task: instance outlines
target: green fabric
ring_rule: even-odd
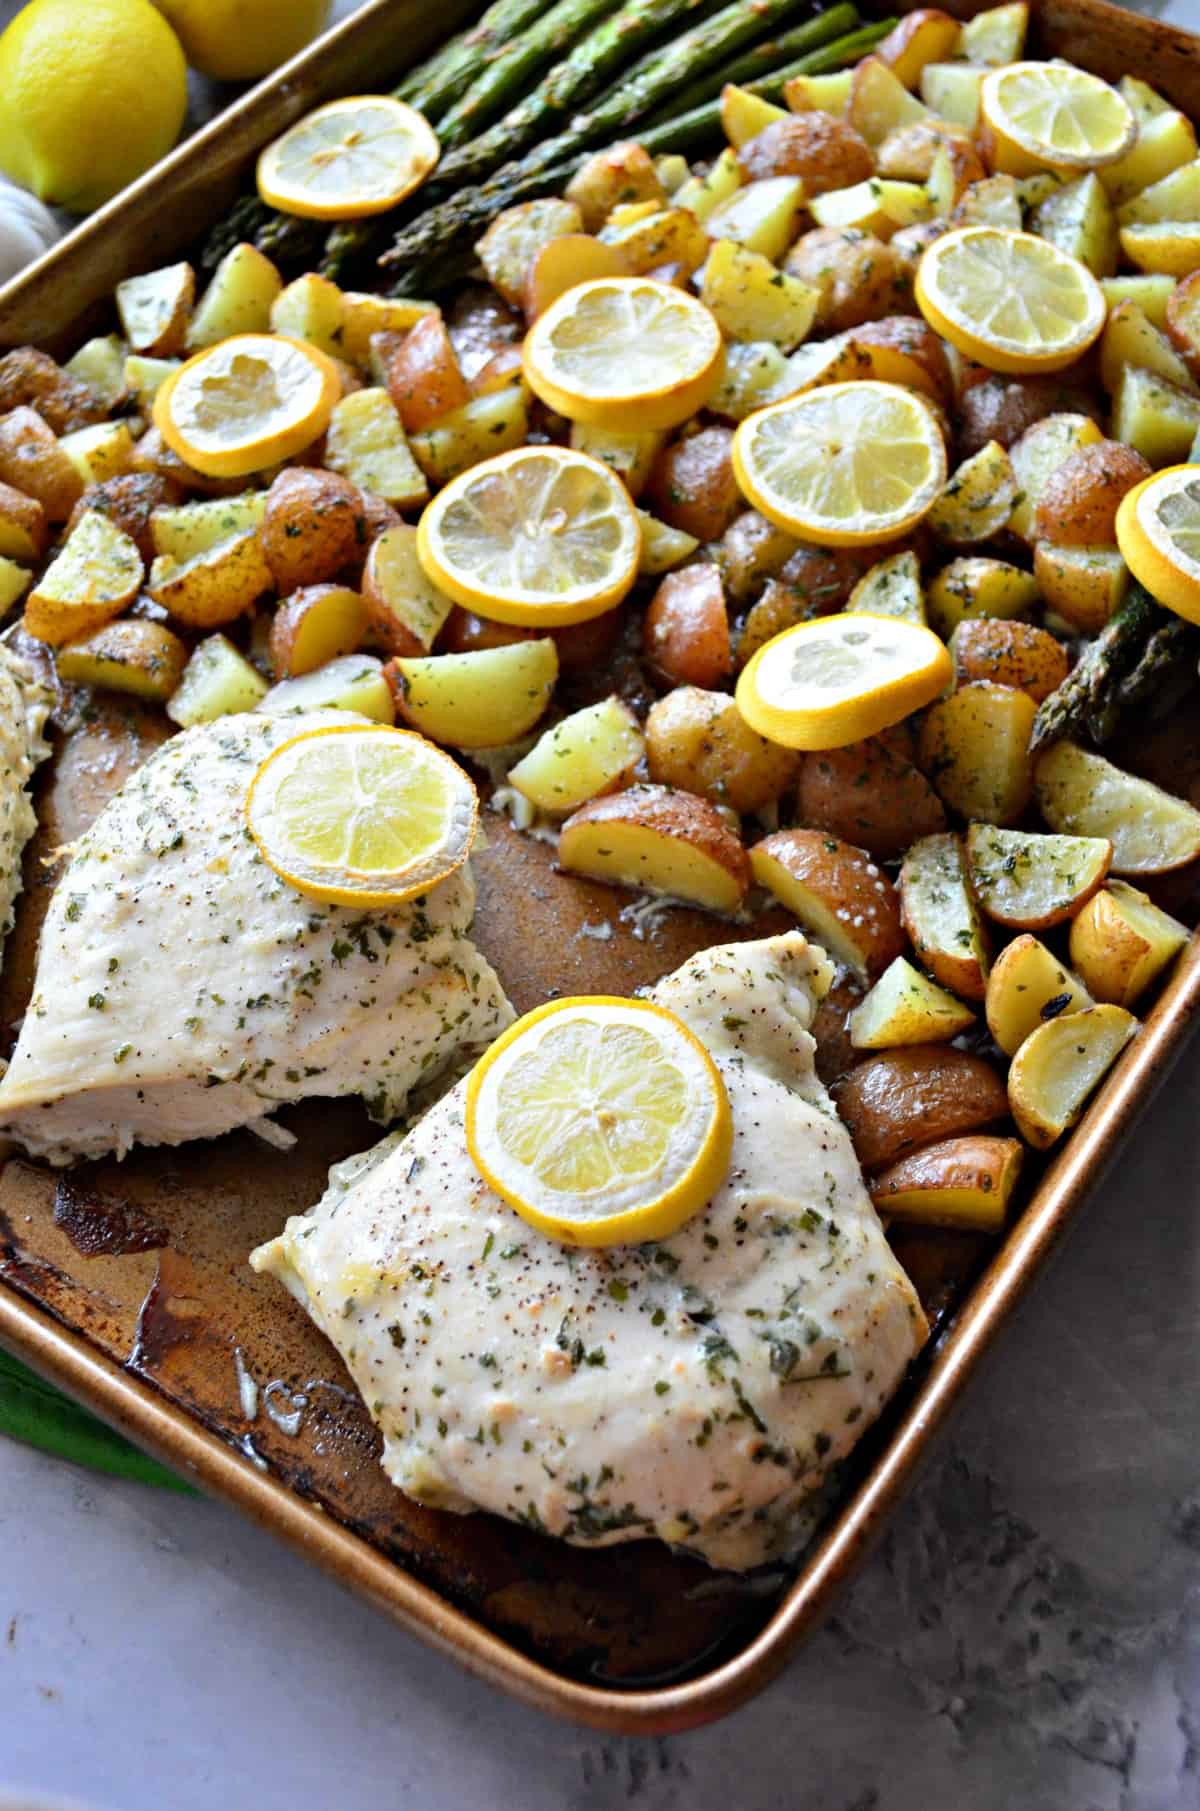
[[[180,1477],[141,1451],[0,1349],[0,1432],[34,1447],[92,1469],[116,1476],[196,1495]]]

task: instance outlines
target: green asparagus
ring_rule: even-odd
[[[433,123],[462,90],[465,83],[474,81],[481,67],[496,60],[512,40],[545,12],[545,0],[495,0],[474,26],[459,34],[404,78],[393,93],[426,115]]]
[[[422,213],[396,236],[391,248],[379,260],[380,266],[396,274],[396,293],[411,293],[412,271],[428,268],[435,259],[455,255],[499,210],[553,187],[563,166],[570,168],[590,148],[627,131],[677,85],[690,66],[675,54],[679,41],[665,48],[660,62],[644,73],[638,85],[619,86],[595,109],[574,119],[563,133],[542,142],[522,159],[503,165],[487,183],[465,190]],[[886,21],[858,30],[780,69],[775,75],[750,85],[753,92],[769,96],[781,93],[784,82],[793,75],[836,69],[864,54],[884,35],[894,21]],[[685,118],[636,135],[649,151],[684,150],[710,136],[719,126],[719,103],[712,102]],[[698,32],[729,28],[730,14],[745,15],[742,0],[734,7],[725,9]]]
[[[1141,585],[1134,584],[1121,607],[1097,637],[1087,644],[1069,677],[1039,706],[1030,743],[1032,752],[1060,740],[1081,736],[1100,745],[1112,739],[1124,714],[1174,686],[1180,675],[1192,676],[1200,644],[1200,632],[1174,614],[1161,608]]]
[[[725,83],[744,85],[766,77],[800,56],[817,49],[836,37],[853,30],[860,22],[857,7],[848,0],[843,1],[827,11],[749,49],[723,69],[710,70],[673,97],[669,105],[656,111],[651,123],[681,116],[719,95]]]
[[[583,33],[615,10],[617,0],[557,0],[534,26],[524,32],[473,81],[459,100],[439,120],[437,129],[443,157],[497,119],[523,91],[528,80],[536,80],[563,57]]]

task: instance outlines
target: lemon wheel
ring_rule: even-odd
[[[195,355],[163,382],[154,400],[153,420],[168,445],[188,464],[208,476],[237,478],[298,454],[324,432],[342,388],[335,362],[311,346],[279,335],[248,334],[232,337]]]
[[[701,302],[676,287],[643,277],[597,279],[571,287],[537,319],[524,342],[523,363],[528,383],[543,402],[572,421],[616,429],[661,430],[676,426],[705,404],[724,369],[723,340],[715,318]]]
[[[623,484],[605,464],[567,448],[549,446],[518,448],[475,465],[445,486],[425,509],[418,525],[417,552],[428,578],[459,603],[491,620],[526,626],[553,627],[588,620],[614,607],[627,594],[637,575],[642,537],[637,513]]]
[[[298,891],[321,901],[385,909],[400,905],[451,875],[467,858],[477,829],[478,797],[471,779],[449,756],[417,734],[380,725],[343,724],[308,732],[278,746],[256,771],[247,796],[246,819],[252,837],[270,867]]]
[[[710,1200],[727,1172],[732,1148],[732,1120],[724,1081],[704,1046],[674,1014],[648,1001],[600,996],[557,1000],[534,1010],[508,1029],[478,1063],[466,1086],[466,1139],[473,1162],[487,1183],[526,1221],[564,1244],[604,1246],[666,1238]]]
[[[920,395],[894,384],[865,379],[824,386],[759,411],[740,424],[733,443],[733,466],[740,489],[753,507],[788,532],[826,546],[883,542],[912,528],[934,503],[947,478],[946,448],[935,415]]]
[[[1074,362],[1099,336],[1106,320],[1106,304],[1099,283],[1085,265],[1034,234],[993,226],[972,226],[952,230],[931,243],[918,266],[915,290],[917,303],[928,324],[967,357],[1001,373],[1051,372]]]
[[[1180,465],[1159,472],[1141,482],[1123,498],[1116,516],[1117,542],[1130,572],[1160,604],[1192,622],[1200,624],[1200,465]]]
[[[982,119],[994,142],[993,162],[998,171],[1022,177],[1048,168],[1076,173],[1110,164],[1127,155],[1138,131],[1132,111],[1121,95],[1104,80],[1066,63],[1027,60],[989,71],[981,82],[980,97]]]
[[[757,733],[783,746],[811,751],[835,748],[876,734],[936,699],[953,679],[953,664],[947,648],[929,629],[900,619],[846,613],[801,624],[773,638],[756,652],[739,677],[735,698],[741,716]]]
[[[441,152],[437,138],[425,117],[403,102],[386,95],[347,97],[313,111],[264,149],[257,165],[257,185],[261,199],[279,210],[316,219],[360,218],[391,209],[421,184],[437,164]]]

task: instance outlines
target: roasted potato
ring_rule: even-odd
[[[589,801],[563,824],[558,843],[558,862],[564,870],[686,901],[712,911],[728,914],[739,909],[751,884],[750,862],[741,842],[715,806],[688,792],[648,784]]]
[[[949,58],[953,55],[960,36],[959,22],[944,11],[934,8],[919,8],[903,16],[875,49],[875,55],[890,68],[898,80],[909,90],[916,87],[926,66]]]
[[[415,507],[428,499],[428,482],[409,445],[401,419],[388,390],[372,386],[344,396],[334,406],[327,431],[325,465],[363,491],[380,497],[397,509]]]
[[[1117,224],[1109,197],[1096,173],[1091,171],[1054,189],[1034,210],[1032,223],[1034,230],[1067,254],[1082,262],[1098,277],[1110,276],[1116,273],[1119,256]]]
[[[1070,956],[1094,999],[1130,1008],[1188,941],[1189,929],[1154,904],[1146,894],[1115,878],[1093,896],[1071,923]]]
[[[936,794],[906,753],[902,738],[887,734],[830,750],[802,755],[796,794],[796,812],[799,820],[867,850],[876,860],[890,860],[901,854],[913,841],[945,829],[945,812]]]
[[[590,233],[572,233],[547,241],[535,255],[530,265],[522,300],[526,319],[533,320],[569,289],[585,281],[629,274],[629,259],[618,245],[605,243]]]
[[[1101,429],[1091,417],[1082,413],[1059,412],[1043,417],[1022,433],[1010,448],[1010,457],[1020,493],[1009,518],[1009,528],[1028,542],[1036,539],[1035,522],[1036,510],[1045,486],[1074,452],[1102,442]]]
[[[710,248],[704,228],[691,211],[685,208],[669,206],[654,210],[620,225],[615,221],[602,229],[598,239],[616,255],[625,274],[644,275],[673,269],[683,284],[704,263]]]
[[[231,497],[176,505],[164,503],[153,510],[149,524],[153,552],[181,562],[238,534],[260,530],[266,513],[267,495],[261,491],[247,491]]]
[[[7,484],[0,482],[0,556],[21,561],[35,561],[45,552],[49,533],[44,510],[39,502]]]
[[[533,748],[510,769],[507,781],[537,808],[552,815],[568,815],[594,797],[629,785],[646,746],[641,729],[629,706],[614,695],[571,714],[543,733]]]
[[[1194,160],[1197,154],[1196,130],[1189,120],[1177,110],[1169,108],[1141,124],[1131,150],[1122,159],[1102,167],[1098,172],[1111,199],[1117,206],[1125,203],[1178,168]]]
[[[933,216],[933,204],[923,184],[879,176],[874,176],[847,189],[835,190],[814,198],[810,204],[811,217],[819,227],[865,231],[886,242],[899,229],[928,222]]]
[[[607,465],[620,476],[631,496],[639,498],[649,481],[655,462],[666,440],[665,432],[657,430],[637,430],[617,431],[573,422],[571,429],[570,443],[572,447]]]
[[[985,224],[1018,231],[1023,223],[1020,192],[1016,179],[1012,175],[999,173],[967,184],[955,205],[950,218],[950,226]]]
[[[714,208],[703,223],[706,234],[712,240],[731,239],[776,262],[780,261],[795,237],[804,207],[804,185],[799,177],[777,176],[746,183]]]
[[[117,420],[75,430],[59,439],[59,449],[70,460],[83,486],[98,484],[129,473],[132,460],[134,441],[127,421]]]
[[[668,683],[712,688],[731,675],[733,667],[728,619],[720,573],[714,564],[698,563],[668,574],[661,582],[648,607],[643,622],[643,653],[657,675]]]
[[[909,549],[876,562],[855,585],[845,606],[847,612],[891,616],[923,626],[927,625],[919,562],[914,552]]]
[[[813,75],[799,75],[788,79],[784,86],[784,98],[789,109],[797,114],[815,111],[828,113],[838,118],[845,118],[850,94],[852,69],[846,68],[832,73]]]
[[[387,664],[386,673],[399,715],[432,740],[467,750],[511,744],[529,732],[546,711],[558,674],[558,657],[553,639],[544,637],[468,653],[396,658]]]
[[[1123,301],[1111,311],[1099,342],[1100,376],[1104,387],[1111,393],[1116,392],[1123,370],[1129,366],[1140,368],[1191,394],[1200,393],[1189,366],[1166,334],[1150,321],[1138,304],[1132,301]]]
[[[792,829],[772,833],[749,849],[754,879],[786,907],[815,941],[865,982],[882,974],[906,946],[896,889],[865,851],[814,830]]]
[[[131,468],[135,473],[151,473],[162,477],[182,492],[210,496],[226,496],[240,492],[245,482],[242,478],[212,478],[190,466],[166,444],[157,428],[151,428],[136,439]]]
[[[733,341],[772,344],[788,352],[806,338],[815,318],[818,294],[812,286],[778,269],[769,259],[725,239],[714,244],[705,264],[700,295],[727,337]]]
[[[7,557],[0,554],[0,616],[6,613],[24,595],[32,581],[32,574]]]
[[[354,364],[343,342],[343,296],[337,286],[328,279],[313,273],[306,273],[288,284],[275,299],[270,310],[271,331],[312,345],[333,358],[340,360],[344,357]]]
[[[536,640],[547,632],[535,628],[508,624],[482,617],[455,604],[448,613],[443,626],[436,637],[437,653],[463,654],[508,646],[524,641]]]
[[[1009,1070],[1008,1091],[1013,1116],[1024,1139],[1037,1149],[1048,1149],[1079,1117],[1086,1102],[1138,1028],[1138,1019],[1117,1004],[1100,1004],[1047,1022],[1029,1034],[1014,1056]]]
[[[1076,975],[1033,935],[1025,932],[1007,945],[995,962],[988,979],[984,1009],[989,1029],[998,1047],[1011,1057],[1036,1027],[1064,1014],[1077,1012],[1093,1004],[1092,998]]]
[[[682,788],[739,813],[758,812],[781,797],[795,780],[800,757],[758,735],[745,723],[731,695],[680,684],[653,705],[646,720],[645,749],[650,778],[656,783]]]
[[[1137,367],[1125,366],[1112,399],[1112,435],[1129,445],[1156,469],[1187,460],[1200,426],[1200,398],[1156,375]]]
[[[250,244],[242,243],[232,248],[216,267],[208,287],[193,312],[186,334],[186,350],[195,352],[238,334],[269,331],[271,305],[284,286],[275,265]]]
[[[910,315],[893,315],[880,320],[863,323],[852,331],[852,344],[869,359],[871,377],[921,390],[944,407],[951,399],[952,379],[944,343],[925,322]]]
[[[856,1049],[884,1049],[894,1046],[949,1041],[974,1024],[974,1014],[963,1003],[915,969],[903,956],[897,956],[849,1018],[851,1042]]]
[[[738,163],[745,180],[782,176],[801,177],[807,198],[853,185],[873,174],[875,165],[870,147],[848,122],[818,111],[776,119],[737,150]]]
[[[381,296],[367,292],[341,291],[341,349],[343,357],[359,367],[366,368],[369,362],[372,337],[385,333],[405,334],[411,330],[424,315],[437,312],[436,304],[426,301]]]
[[[702,223],[706,223],[719,206],[731,198],[741,185],[742,179],[736,151],[731,147],[726,147],[704,173],[689,177],[674,194],[672,198],[674,205],[688,208]]]
[[[444,320],[439,312],[424,315],[409,332],[389,364],[387,388],[406,432],[412,433],[428,427],[450,412],[460,408],[469,401],[470,391],[462,372]]]
[[[271,667],[276,679],[289,678],[308,673],[337,657],[355,653],[365,640],[368,621],[367,603],[360,593],[342,585],[323,583],[302,587],[281,603],[272,620],[268,648]]]
[[[1200,270],[1180,280],[1170,291],[1165,307],[1164,324],[1171,342],[1183,358],[1193,375],[1200,374]]]
[[[1011,461],[1005,448],[994,439],[961,463],[951,476],[926,518],[929,526],[940,539],[954,544],[967,545],[991,539],[1006,526],[1017,498],[1018,488]]]
[[[741,606],[751,599],[767,580],[777,575],[799,544],[793,536],[753,510],[745,510],[735,518],[719,541],[709,550],[721,574],[727,599],[733,606]]]
[[[850,1133],[859,1161],[866,1170],[878,1170],[922,1146],[991,1126],[1008,1117],[1008,1101],[1004,1082],[986,1059],[940,1042],[928,1045],[911,1045],[880,1053],[856,1065],[833,1089],[839,1115]]]
[[[102,420],[106,413],[106,403],[85,383],[67,373],[47,354],[29,346],[14,349],[0,357],[0,414],[6,414],[22,406],[33,407],[56,436]]]
[[[372,543],[363,572],[362,591],[367,610],[369,631],[375,643],[391,655],[418,655],[429,651],[451,612],[453,602],[426,576],[416,554],[416,530],[405,523],[388,529]]]
[[[301,467],[287,467],[278,474],[267,493],[259,537],[278,592],[285,595],[303,585],[325,582],[362,558],[366,540],[364,499],[358,486],[337,473]]]
[[[954,630],[949,645],[954,658],[956,679],[959,684],[985,681],[1022,690],[1038,704],[1054,692],[1067,676],[1069,663],[1065,647],[1048,631],[1020,621],[972,617],[963,619]]]
[[[973,132],[978,124],[980,108],[980,92],[985,69],[964,62],[948,61],[929,64],[923,69],[919,83],[919,92],[922,99],[938,117]]]
[[[984,912],[993,920],[1018,929],[1043,929],[1069,920],[1103,884],[1113,859],[1112,843],[1102,837],[1032,833],[974,822],[968,829],[967,850],[972,890]]]
[[[335,658],[308,674],[278,682],[267,691],[256,708],[270,714],[289,715],[324,709],[355,711],[374,721],[392,725],[395,719],[394,690],[379,660],[362,653]]]
[[[262,593],[273,589],[274,579],[264,556],[257,529],[249,529],[232,535],[180,562],[167,555],[158,556],[152,567],[147,588],[151,596],[181,622],[202,630],[227,624],[251,609]]]
[[[766,404],[791,391],[792,379],[789,360],[777,345],[767,341],[753,342],[729,341],[726,346],[722,375],[706,406],[710,412],[728,420],[739,422]]]
[[[718,540],[744,507],[732,466],[733,433],[729,428],[711,427],[672,443],[657,461],[649,488],[649,500],[654,511],[667,523],[705,541]]]
[[[788,252],[784,269],[820,291],[816,317],[818,329],[833,334],[912,309],[912,284],[910,270],[904,258],[883,241],[859,230],[818,227],[802,235]]]
[[[222,716],[255,709],[267,693],[267,683],[224,635],[214,634],[198,643],[188,660],[177,687],[167,702],[165,714],[182,728],[213,721]]]
[[[87,340],[62,368],[68,376],[84,383],[106,410],[113,409],[126,398],[125,365],[128,349],[126,342],[116,333]]]
[[[667,196],[653,160],[640,144],[633,141],[620,141],[590,156],[572,178],[565,191],[566,199],[578,209],[583,229],[592,234],[602,226],[615,206],[636,201],[651,201],[658,205],[665,204]]]
[[[195,274],[190,264],[181,262],[127,279],[116,286],[115,301],[125,338],[133,352],[166,357],[182,353],[189,319],[195,296]]]
[[[85,636],[56,649],[55,666],[59,678],[68,683],[103,688],[164,703],[177,689],[190,656],[186,643],[163,625],[150,621],[129,619],[109,622]]]
[[[726,83],[721,91],[719,103],[721,127],[729,146],[739,151],[773,122],[786,121],[789,117],[787,111],[748,89],[733,83]],[[775,174],[772,170],[761,174]]]
[[[533,261],[543,246],[555,238],[583,231],[584,222],[581,210],[574,200],[551,197],[519,203],[498,213],[474,248],[491,283],[504,299],[516,306],[520,306]]]
[[[1101,409],[1096,395],[1085,388],[1067,384],[1062,378],[1034,377],[1010,378],[989,374],[981,381],[973,383],[960,398],[957,440],[960,457],[969,457],[994,440],[1008,449],[1037,422],[1053,414],[1072,413],[1098,418]]]
[[[432,484],[442,485],[477,461],[525,443],[528,429],[528,414],[525,393],[522,386],[507,386],[503,389],[472,397],[464,406],[440,417],[433,425],[411,435],[411,452]]]
[[[1135,301],[1149,320],[1156,326],[1167,330],[1167,303],[1176,286],[1175,280],[1169,276],[1139,273],[1100,278],[1102,292],[1110,310],[1126,300]]]
[[[1046,607],[1083,634],[1094,635],[1105,626],[1120,605],[1128,587],[1130,575],[1122,555],[1115,546],[1054,546],[1047,542],[1038,542],[1034,548],[1034,576]]]
[[[871,1180],[870,1191],[874,1204],[887,1218],[985,1232],[1000,1232],[1004,1228],[1008,1207],[1020,1175],[1024,1152],[1017,1139],[976,1135],[953,1138],[904,1157]]]
[[[68,518],[84,487],[84,480],[40,414],[33,407],[21,406],[0,417],[0,480],[39,501],[49,522],[62,522]]]
[[[903,83],[888,65],[876,54],[865,57],[856,64],[852,73],[847,110],[847,120],[871,147],[877,147],[896,129],[929,119],[929,110],[907,91]]]
[[[977,909],[962,840],[952,832],[921,837],[908,848],[899,875],[899,892],[902,920],[920,963],[937,981],[961,997],[982,1001],[986,992],[989,961],[987,937]]]
[[[1033,783],[1029,743],[1037,707],[1025,693],[982,680],[964,686],[929,709],[922,724],[919,741],[919,763],[945,804],[966,818],[1005,826],[1018,820],[1032,797]]]
[[[131,473],[85,488],[67,521],[66,534],[70,536],[83,514],[90,510],[109,516],[135,543],[147,565],[159,550],[155,544],[151,520],[156,512],[168,504],[176,494],[166,480],[156,474]]]
[[[143,562],[134,542],[107,517],[97,512],[87,512],[28,594],[25,605],[24,627],[31,636],[55,646],[80,638],[120,615],[137,594],[144,574]]]
[[[1112,845],[1112,870],[1119,875],[1156,874],[1180,867],[1200,856],[1200,810],[1142,778],[1127,774],[1098,754],[1065,740],[1042,752],[1036,764],[1036,795],[1041,814],[1053,830],[1076,836],[1108,839]]]

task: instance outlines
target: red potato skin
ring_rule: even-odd
[[[990,681],[1025,691],[1039,704],[1066,679],[1070,665],[1066,647],[1047,631],[1025,622],[979,618],[963,618],[955,637],[956,682]]]
[[[987,1177],[985,1192],[993,1191],[998,1181],[1000,1190],[997,1205],[997,1219],[1000,1223],[1024,1159],[1024,1146],[1015,1138],[972,1134],[945,1139],[902,1158],[872,1179],[870,1192],[876,1208],[886,1216],[890,1197],[915,1191],[920,1194],[931,1188],[959,1187],[972,1188],[980,1186],[980,1177]],[[999,1223],[994,1230],[1003,1230]]]
[[[736,159],[746,181],[784,175],[804,178],[806,198],[854,184],[869,177],[874,171],[874,157],[866,142],[848,122],[823,113],[811,112],[772,122],[740,148]]]
[[[931,785],[910,758],[912,747],[890,733],[835,749],[804,755],[796,788],[796,820],[867,850],[876,860],[890,860],[903,854],[914,840],[946,829],[946,813]]]
[[[985,372],[980,378],[970,366],[964,377],[967,387],[960,399],[956,434],[958,457],[962,460],[981,450],[992,439],[1007,448],[1036,422],[1055,412],[1083,413],[1099,423],[1102,415],[1094,391],[1069,382],[1066,375],[1012,379]]]
[[[649,485],[650,508],[668,524],[705,542],[718,540],[745,506],[738,489],[732,462],[733,429],[712,426],[668,446],[658,458]]]
[[[338,474],[292,466],[279,473],[269,489],[261,535],[264,550],[281,596],[302,587],[327,581],[365,555],[367,543],[364,496],[357,486]]]
[[[18,347],[0,358],[0,414],[21,406],[33,407],[57,436],[104,420],[108,412],[104,404],[86,383],[72,377],[48,355],[30,346]]]
[[[717,689],[732,675],[733,663],[729,626],[722,583],[717,567],[700,562],[665,577],[648,606],[643,625],[643,651],[656,676],[668,684],[689,684],[708,690]]]
[[[413,432],[426,428],[449,412],[462,406],[470,399],[470,390],[461,370],[445,324],[440,314],[430,314],[423,317],[409,332],[400,348],[388,362],[387,387],[406,431]]]
[[[1152,466],[1136,450],[1118,441],[1104,440],[1072,452],[1046,481],[1035,515],[1035,537],[1057,545],[1080,546],[1114,545],[1116,541],[1116,512],[1126,493],[1152,474]]]
[[[156,508],[177,502],[181,494],[167,479],[155,473],[129,473],[85,488],[69,517],[64,534],[71,535],[85,511],[94,510],[106,515],[133,540],[147,565],[152,562],[155,553],[150,524],[151,514]]]
[[[839,1114],[848,1129],[861,1165],[868,1170],[879,1170],[918,1148],[1004,1121],[1009,1111],[1005,1084],[995,1068],[982,1057],[942,1044],[912,1046],[884,1052],[857,1065],[833,1089]]]
[[[495,622],[455,605],[449,613],[436,639],[436,651],[440,653],[473,653],[535,639],[545,634],[544,630]]]
[[[1179,282],[1167,301],[1166,320],[1168,336],[1194,373],[1200,373],[1200,271],[1196,271]]]

